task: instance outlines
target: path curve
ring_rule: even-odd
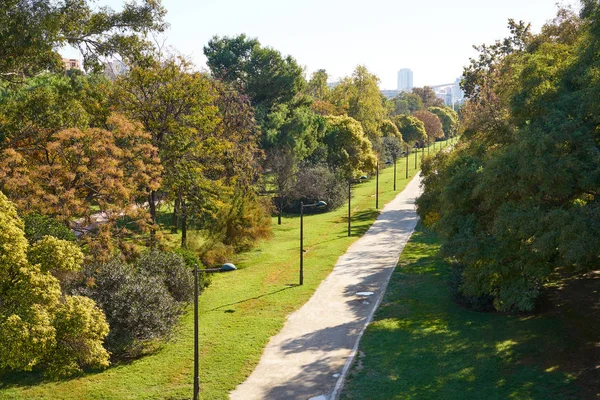
[[[289,316],[281,332],[270,339],[257,366],[250,376],[229,395],[232,400],[272,399],[315,399],[324,400],[337,397],[355,353],[364,330],[370,321],[384,293],[388,282],[404,247],[410,238],[418,220],[415,210],[415,199],[421,194],[420,175],[417,175],[397,197],[385,206],[380,215],[368,231],[349,247],[348,251],[340,257],[332,272],[320,285],[306,304]]]

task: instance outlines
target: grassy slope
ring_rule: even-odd
[[[347,207],[343,206],[331,213],[305,216],[305,275],[304,286],[296,286],[298,279],[299,217],[286,217],[280,227],[273,218],[274,237],[247,253],[239,255],[235,261],[240,269],[233,273],[214,275],[212,284],[200,298],[200,365],[201,397],[209,399],[223,398],[249,375],[257,363],[269,338],[280,330],[288,314],[302,306],[332,269],[337,259],[372,223],[378,214],[375,210],[375,180],[356,185],[353,191],[353,237],[347,237]],[[118,365],[97,373],[88,373],[78,378],[57,382],[45,382],[37,374],[13,374],[0,376],[0,399],[186,399],[191,397],[193,360],[193,316],[189,312],[183,319],[180,329],[173,340],[156,353],[128,364]],[[380,173],[380,207],[396,196],[393,190],[393,168],[387,168]],[[404,158],[397,163],[397,193],[406,186]],[[415,175],[414,156],[410,156],[409,179]]]
[[[579,344],[570,340],[565,324],[552,315],[530,316],[513,316],[497,313],[478,313],[462,308],[453,302],[446,284],[450,266],[436,255],[439,245],[435,235],[418,228],[402,254],[383,301],[361,342],[358,360],[354,364],[342,395],[343,399],[552,399],[586,398],[577,390],[575,376],[564,369],[561,362],[552,362],[551,354],[558,350],[566,352],[574,351]]]

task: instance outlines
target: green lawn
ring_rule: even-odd
[[[257,363],[268,339],[279,331],[285,322],[286,316],[303,305],[321,282],[330,272],[339,256],[372,224],[378,213],[375,209],[375,179],[355,185],[353,196],[353,237],[347,237],[347,207],[343,206],[333,212],[305,216],[305,277],[303,286],[298,286],[299,217],[285,217],[280,227],[273,218],[273,238],[262,243],[252,251],[236,256],[235,262],[239,268],[237,272],[213,275],[212,284],[200,298],[200,365],[201,397],[207,399],[222,399],[249,375]],[[81,377],[57,382],[43,381],[39,374],[8,374],[0,377],[0,399],[190,399],[192,390],[193,348],[193,317],[189,312],[183,319],[175,338],[154,354],[126,364],[115,365],[104,371],[87,373]],[[380,173],[380,207],[390,201],[406,184],[404,159],[399,159],[397,166],[398,191],[393,192],[393,168],[387,168]],[[415,175],[413,155],[409,167],[410,179]]]
[[[342,394],[343,399],[545,399],[595,398],[580,391],[586,387],[577,377],[572,361],[578,362],[578,356],[568,360],[568,354],[578,354],[585,339],[572,337],[573,324],[568,324],[553,313],[525,316],[514,316],[497,313],[478,313],[459,307],[451,298],[447,284],[450,265],[435,254],[440,245],[435,235],[419,227],[402,254],[397,268],[393,275],[382,303],[361,341],[358,356],[352,367]]]

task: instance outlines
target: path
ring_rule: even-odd
[[[330,399],[338,393],[363,331],[379,303],[402,250],[409,239],[418,220],[415,211],[414,201],[420,194],[420,175],[414,178],[397,197],[385,206],[381,214],[369,230],[341,256],[331,274],[324,280],[310,299],[302,308],[290,315],[281,332],[271,338],[256,368],[244,383],[240,384],[230,395],[232,400],[270,399]],[[373,295],[357,295],[358,292],[373,292]]]

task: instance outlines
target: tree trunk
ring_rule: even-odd
[[[182,198],[182,200],[180,200],[181,214],[181,230],[182,234],[181,241],[181,248],[187,248],[187,207],[185,202]]]
[[[150,193],[148,200],[150,211],[151,218],[150,237],[150,247],[154,247],[156,244],[156,191],[152,190]]]
[[[178,226],[179,222],[178,218],[180,211],[180,196],[179,193],[174,202],[174,209],[172,217],[172,222],[171,233],[177,233],[178,231]]]

